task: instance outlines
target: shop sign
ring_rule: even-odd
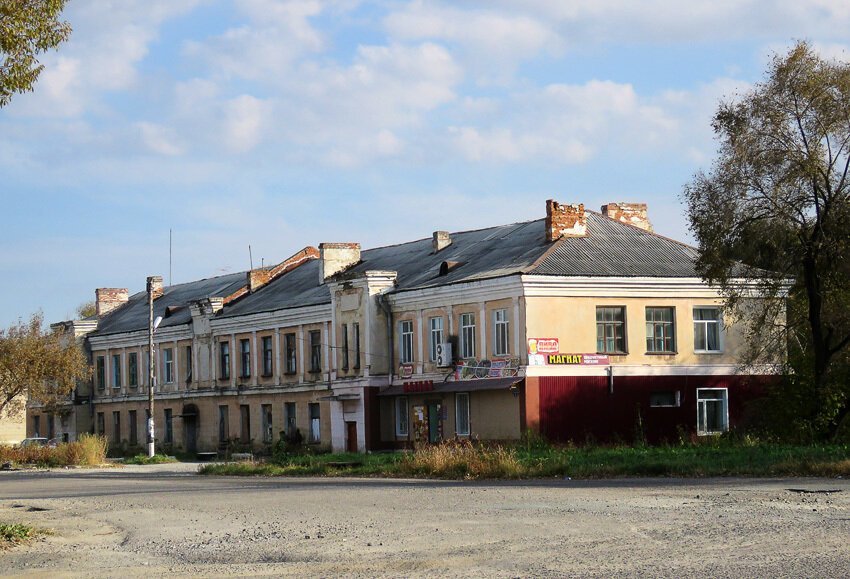
[[[412,377],[414,372],[414,368],[413,364],[400,364],[398,374],[400,378],[405,379]]]
[[[434,391],[434,384],[432,380],[426,380],[424,381],[420,381],[408,382],[403,385],[403,391],[406,393],[415,393],[430,392]]]
[[[558,354],[560,350],[558,338],[529,338],[527,341],[529,365],[533,365],[541,366],[546,364],[545,356],[548,354]]]
[[[546,356],[546,363],[552,365],[609,365],[609,356],[597,354],[559,354],[550,354]]]
[[[492,378],[515,377],[519,375],[519,359],[513,358],[504,358],[506,359],[479,360],[467,360],[456,364],[455,380],[465,380]]]

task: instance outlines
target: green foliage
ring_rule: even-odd
[[[850,63],[824,60],[807,44],[801,41],[786,55],[775,55],[764,80],[743,96],[720,104],[712,125],[721,145],[710,173],[698,173],[684,191],[690,225],[699,243],[698,271],[707,281],[718,285],[726,299],[727,313],[745,329],[748,347],[740,360],[746,364],[768,363],[783,366],[793,393],[797,418],[792,431],[796,437],[805,430],[819,437],[835,435],[850,410],[850,383],[847,379],[850,362],[850,179]]]
[[[125,464],[145,465],[152,464],[161,464],[178,462],[176,457],[160,454],[155,454],[152,458],[145,454],[139,454],[126,460]]]
[[[25,542],[43,533],[36,529],[28,525],[16,523],[8,524],[4,523],[0,523],[0,547],[18,544]]]
[[[71,30],[69,23],[60,20],[60,15],[67,0],[0,0],[0,108],[7,105],[11,100],[13,94],[31,91],[43,67],[37,60],[38,55],[56,47],[70,36]]]
[[[77,307],[75,311],[76,315],[80,318],[88,318],[96,315],[96,302],[92,300],[82,303]]]

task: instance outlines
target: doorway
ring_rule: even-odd
[[[428,439],[430,443],[439,443],[442,439],[442,418],[441,414],[442,410],[442,406],[440,402],[428,402]]]
[[[199,412],[197,406],[193,404],[184,405],[182,412],[185,449],[189,453],[197,453],[197,444],[199,421]]]
[[[357,423],[353,421],[346,421],[346,451],[352,453],[358,453],[357,428]]]

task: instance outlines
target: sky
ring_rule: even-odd
[[[643,0],[468,0],[442,1],[274,0],[69,0],[64,15],[74,29],[71,40],[39,59],[46,66],[33,92],[19,95],[0,112],[0,194],[3,200],[0,233],[0,328],[40,310],[48,323],[72,318],[78,305],[93,299],[97,287],[123,287],[142,292],[148,274],[174,284],[277,263],[305,246],[328,242],[358,242],[367,248],[430,237],[434,230],[460,231],[542,218],[547,198],[595,209],[610,201],[646,202],[656,232],[692,244],[680,198],[683,188],[697,171],[709,169],[716,150],[710,120],[720,101],[738,98],[761,80],[772,55],[785,52],[798,40],[806,40],[827,57],[850,60],[850,3],[831,0]]]

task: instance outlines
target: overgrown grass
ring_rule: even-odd
[[[24,524],[14,523],[10,524],[0,523],[0,549],[23,543],[41,535],[46,534],[46,532]]]
[[[724,441],[710,440],[702,443],[673,446],[552,446],[540,443],[511,445],[452,442],[423,447],[413,452],[360,455],[356,454],[332,454],[290,457],[278,463],[234,463],[205,465],[199,470],[202,474],[278,476],[288,475],[416,477],[451,479],[509,479],[567,477],[581,479],[624,477],[809,476],[850,476],[850,445],[797,446],[747,441]]]
[[[124,461],[125,464],[143,465],[154,464],[176,463],[178,461],[177,457],[160,454],[156,454],[152,457],[150,457],[145,454],[139,454]]]
[[[78,441],[60,444],[55,447],[41,446],[16,447],[0,445],[0,462],[10,462],[15,465],[29,465],[50,467],[75,465],[82,466],[96,466],[105,463],[108,443],[105,437],[97,435],[82,434]]]

